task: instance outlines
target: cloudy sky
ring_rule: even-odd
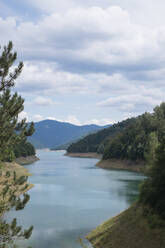
[[[18,54],[18,61],[22,60],[24,64],[24,69],[22,74],[16,82],[16,89],[25,99],[25,109],[22,116],[35,121],[48,118],[80,124],[92,123],[101,124],[113,123],[132,116],[136,116],[146,111],[152,111],[154,106],[165,100],[165,17],[164,13],[165,7],[165,0],[159,0],[59,0],[0,0],[0,46],[6,45],[10,39],[14,42],[14,48]]]

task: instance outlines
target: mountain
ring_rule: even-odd
[[[92,133],[104,128],[105,128],[109,125],[105,126],[101,126],[90,124],[92,125],[87,125],[79,126],[64,122],[61,122],[53,120],[42,120],[44,121],[36,122],[35,125],[35,132],[28,140],[37,148],[55,148],[58,146],[60,146],[78,139],[90,133]]]

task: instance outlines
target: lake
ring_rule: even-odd
[[[34,226],[33,234],[28,241],[21,243],[21,247],[26,247],[30,245],[34,248],[79,248],[81,247],[78,241],[80,237],[82,238],[94,228],[109,218],[119,213],[129,207],[132,202],[137,198],[138,192],[138,185],[145,177],[141,174],[127,171],[117,170],[106,170],[96,167],[97,159],[79,158],[73,158],[64,156],[65,151],[48,151],[40,150],[36,152],[40,160],[30,165],[26,166],[32,175],[28,180],[35,185],[29,192],[30,196],[30,200],[24,210],[15,212],[14,210],[7,214],[9,219],[16,217],[19,223],[25,227]]]

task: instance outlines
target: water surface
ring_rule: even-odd
[[[18,223],[26,227],[34,224],[34,231],[29,241],[26,241],[26,248],[28,244],[35,248],[79,248],[81,247],[78,241],[79,238],[84,236],[102,222],[124,210],[136,199],[138,192],[138,185],[144,177],[140,174],[133,172],[117,170],[103,170],[94,166],[99,161],[95,159],[74,158],[63,156],[64,151],[45,151],[41,150],[36,153],[40,160],[33,164],[26,166],[33,175],[28,180],[36,186],[29,191],[30,197],[30,201],[24,210],[10,213],[10,218],[17,216]]]

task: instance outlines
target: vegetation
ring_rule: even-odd
[[[8,46],[5,46],[1,55],[0,56],[0,161],[12,161],[14,158],[14,147],[18,144],[25,143],[27,137],[32,135],[34,131],[34,125],[32,122],[29,127],[25,119],[19,122],[18,117],[24,108],[23,103],[24,105],[24,99],[16,93],[12,94],[10,88],[14,86],[15,81],[21,72],[23,67],[23,63],[21,61],[13,72],[11,72],[11,68],[16,60],[17,56],[16,52],[12,52],[13,47],[12,42],[9,42]]]
[[[24,208],[26,204],[29,200],[29,195],[25,193],[31,186],[27,183],[27,178],[26,174],[23,169],[19,168],[19,166],[17,165],[13,165],[14,169],[12,170],[5,164],[6,165],[1,166],[0,175],[0,217],[2,217],[3,213],[12,209],[17,210],[15,211],[21,210]],[[22,227],[17,225],[17,220],[15,219],[12,220],[11,223],[7,223],[7,222],[1,219],[0,224],[0,248],[17,247],[14,244],[15,240],[20,239],[28,239],[31,235],[33,228],[32,226],[26,230],[22,230],[24,229]],[[23,197],[18,196],[23,193]]]
[[[99,226],[88,235],[87,238],[92,244],[94,248],[140,248],[156,248],[154,247],[165,248],[165,227],[155,226],[155,228],[149,223],[149,221],[144,214],[143,208],[136,205],[134,205],[127,210],[123,212],[117,216],[112,218],[106,222]],[[150,223],[153,223],[153,218],[152,220]]]
[[[145,113],[135,119],[135,122],[130,125],[129,125],[121,132],[116,134],[109,142],[105,150],[103,157],[103,159],[109,159],[113,158],[122,159],[128,159],[133,161],[138,160],[145,160],[147,155],[149,151],[149,146],[151,142],[151,138],[154,134],[155,135],[157,136],[158,126],[156,121],[155,114],[153,114]]]
[[[155,151],[154,159],[150,165],[149,163],[147,172],[148,178],[145,180],[140,189],[140,195],[138,201],[132,206],[127,210],[123,212],[117,216],[109,220],[98,227],[87,236],[87,239],[92,243],[94,248],[110,248],[108,247],[115,248],[140,248],[138,247],[144,248],[149,247],[151,248],[158,247],[162,248],[165,247],[165,200],[164,196],[165,190],[165,144],[163,136],[161,142],[158,146]]]
[[[100,226],[87,237],[95,247],[99,248],[128,248],[165,247],[165,200],[164,196],[165,192],[165,102],[157,106],[152,114],[146,113],[136,118],[129,119],[116,124],[95,134],[92,134],[69,146],[68,152],[76,152],[81,153],[92,152],[103,153],[103,159],[126,159],[134,161],[143,160],[147,162],[147,178],[141,186],[139,199],[137,203],[123,213]],[[7,47],[5,47],[0,58],[0,161],[12,161],[14,157],[25,156],[35,154],[34,147],[26,141],[27,137],[32,135],[34,131],[34,127],[33,123],[28,125],[25,119],[20,122],[18,120],[18,116],[23,109],[24,100],[16,93],[12,94],[10,89],[14,84],[14,80],[18,77],[22,69],[23,65],[21,62],[12,74],[10,69],[17,57],[16,53],[12,53],[12,44],[10,41]],[[0,217],[5,212],[13,208],[17,211],[24,208],[30,197],[26,194],[20,197],[21,192],[26,192],[29,187],[26,175],[18,176],[15,171],[7,171],[0,170]],[[11,223],[7,223],[1,219],[0,224],[0,248],[15,247],[14,243],[16,239],[23,238],[28,239],[32,232],[33,227],[22,231],[22,227],[18,226],[15,218]]]
[[[159,106],[157,106],[152,114],[146,113],[140,116],[120,122],[106,129],[100,131],[94,134],[89,135],[77,142],[72,144],[68,147],[67,152],[72,153],[81,153],[92,152],[103,153],[103,160],[112,159],[125,159],[133,161],[142,160],[144,161],[153,160],[155,148],[160,144],[165,120],[165,103],[163,103]]]
[[[33,145],[31,143],[27,142],[21,142],[23,143],[16,144],[14,147],[14,153],[16,158],[23,157],[32,156],[30,155],[35,155],[35,149]]]
[[[141,187],[140,194],[139,202],[145,207],[145,212],[149,215],[153,214],[157,214],[161,219],[165,221],[165,199],[164,194],[165,196],[165,132],[162,136],[160,145],[157,148],[155,154],[155,158],[150,165],[150,166],[147,173],[148,177],[144,182]]]
[[[24,108],[24,99],[16,93],[11,93],[11,89],[14,85],[17,78],[20,74],[24,65],[21,61],[14,71],[10,71],[13,65],[17,58],[16,52],[12,52],[13,47],[12,42],[9,42],[8,46],[5,46],[0,57],[0,164],[1,168],[0,169],[0,248],[16,247],[15,243],[16,239],[21,238],[28,239],[32,233],[33,227],[31,227],[27,230],[23,230],[22,227],[17,225],[17,222],[15,218],[11,223],[8,223],[2,219],[2,215],[7,211],[11,209],[20,210],[24,208],[29,199],[29,195],[25,193],[30,187],[27,182],[27,176],[23,175],[19,176],[18,175],[15,170],[11,170],[15,168],[15,166],[10,164],[10,170],[7,170],[6,171],[7,164],[3,161],[12,161],[15,157],[20,156],[25,156],[30,154],[34,154],[34,149],[30,143],[26,142],[27,137],[32,135],[34,131],[34,125],[32,122],[29,126],[24,118],[20,123],[18,120],[19,115]],[[19,195],[24,193],[21,197]]]
[[[165,103],[162,103],[161,105],[155,108],[153,114],[146,113],[143,115],[136,118],[134,123],[133,123],[112,137],[104,153],[104,159],[115,158],[123,159],[127,158],[133,161],[140,159],[146,161],[147,166],[146,170],[147,178],[141,186],[140,189],[139,199],[134,205],[124,212],[108,221],[97,228],[88,235],[87,238],[93,245],[93,247],[102,248],[100,247],[109,248],[127,248],[132,247],[137,248],[156,247],[165,248],[165,197],[164,199],[165,191]]]
[[[91,134],[82,139],[77,142],[73,143],[68,147],[67,152],[70,153],[78,153],[95,152],[103,154],[106,147],[110,139],[111,139],[115,136],[114,135],[120,132],[124,129],[130,124],[135,122],[135,118],[131,118],[133,119],[128,119],[124,121],[120,122],[102,130],[97,132],[98,133]]]

